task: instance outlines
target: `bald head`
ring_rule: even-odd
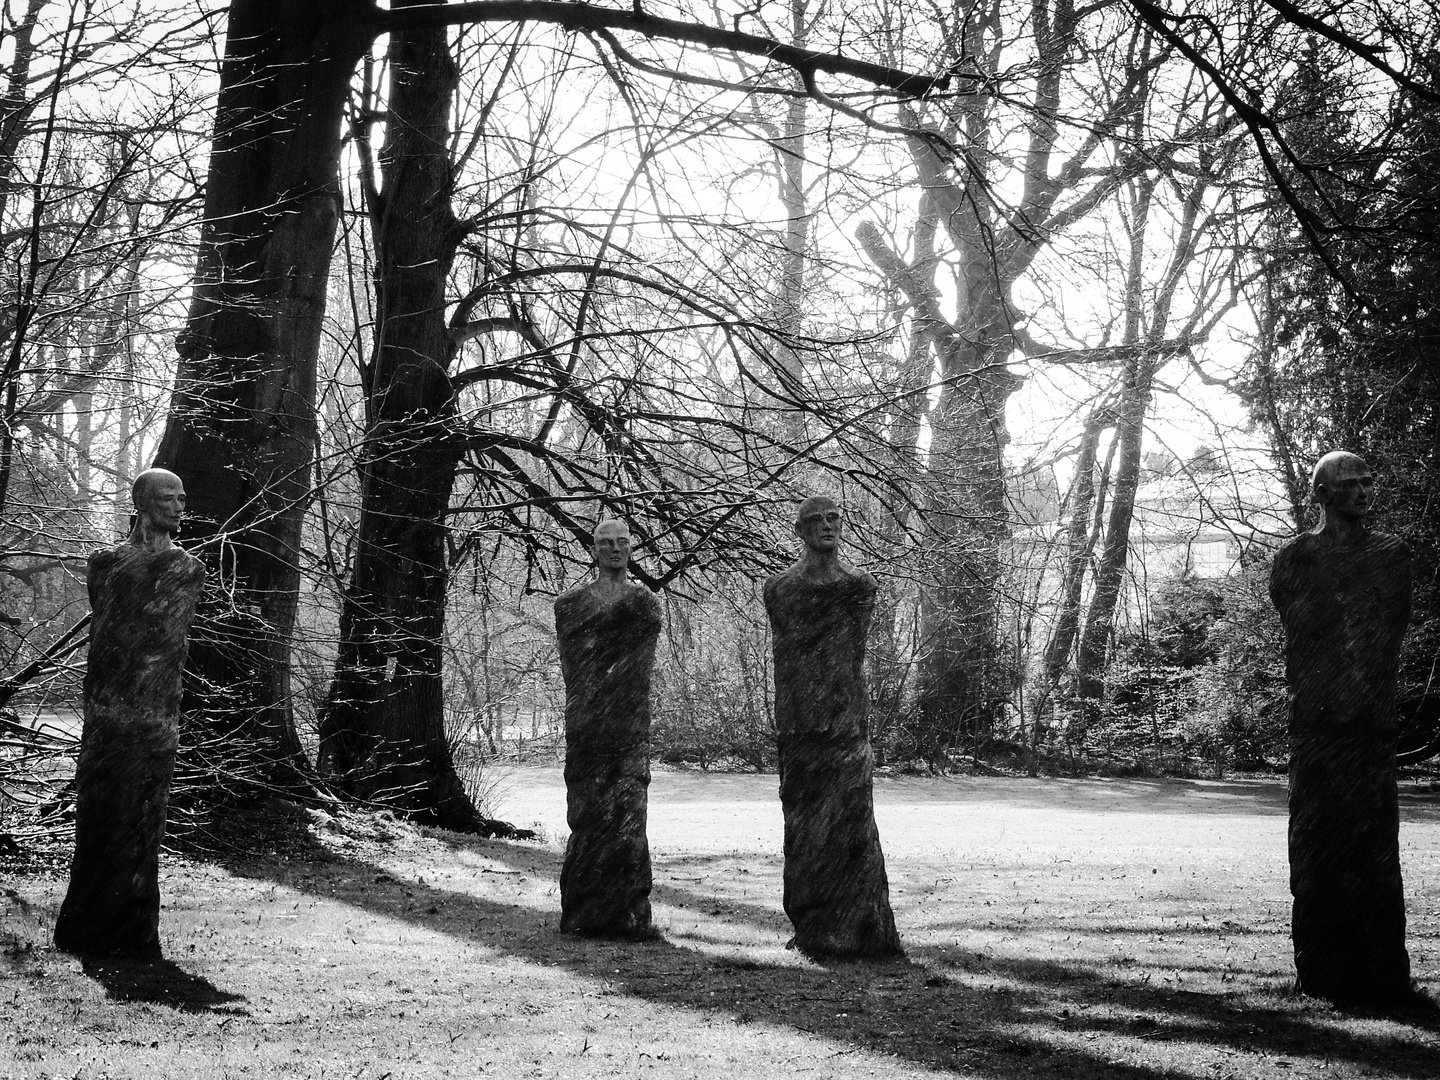
[[[148,503],[157,489],[177,487],[183,494],[183,483],[177,475],[167,470],[159,468],[151,468],[138,474],[132,484],[132,503],[138,510]]]
[[[827,554],[833,557],[840,544],[843,517],[837,503],[833,499],[823,496],[815,496],[803,500],[796,511],[795,531],[811,552]]]
[[[812,496],[802,501],[799,505],[796,512],[795,523],[798,526],[807,519],[817,514],[824,515],[830,511],[838,512],[838,506],[834,500],[826,496]]]
[[[1319,531],[1345,543],[1366,536],[1365,521],[1373,505],[1375,477],[1365,461],[1353,453],[1337,451],[1325,455],[1317,462],[1312,474],[1312,501],[1322,508],[1323,518]]]
[[[1316,463],[1312,471],[1310,484],[1312,501],[1322,505],[1331,502],[1342,484],[1350,480],[1363,480],[1367,477],[1373,485],[1373,475],[1364,459],[1352,452],[1337,450],[1323,455]]]
[[[177,475],[165,469],[153,468],[138,474],[132,486],[132,498],[135,509],[136,522],[130,542],[153,548],[163,548],[169,545],[170,539],[178,530],[185,510],[186,496],[183,483]]]
[[[606,519],[599,522],[593,531],[593,551],[597,565],[603,573],[607,572],[617,576],[625,573],[630,558],[632,541],[629,527],[624,521],[617,519]]]
[[[630,538],[630,532],[627,523],[622,520],[613,518],[608,518],[598,522],[592,533],[592,541],[598,542],[602,536],[611,537],[624,536],[628,542]]]

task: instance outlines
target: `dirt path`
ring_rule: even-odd
[[[45,947],[63,883],[46,877],[0,880],[0,943],[6,948],[0,999],[14,1026],[0,1029],[0,1077],[633,1077],[1063,1077],[1150,1080],[1161,1077],[1440,1076],[1440,1022],[1432,1016],[1354,1017],[1290,995],[1283,783],[881,778],[875,796],[898,922],[911,960],[893,965],[817,965],[785,949],[789,929],[780,904],[781,821],[774,777],[655,773],[650,822],[661,942],[639,946],[574,940],[554,932],[565,796],[558,768],[510,770],[499,787],[496,811],[519,824],[541,823],[547,844],[484,842],[358,817],[318,823],[314,854],[227,866],[171,860],[164,869],[162,931],[170,964],[148,971],[86,967]],[[1440,808],[1432,801],[1407,799],[1402,834],[1415,975],[1440,986]]]

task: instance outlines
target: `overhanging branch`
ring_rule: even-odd
[[[949,88],[952,74],[921,75],[855,58],[787,45],[768,37],[652,15],[638,8],[612,8],[550,0],[476,0],[464,3],[424,5],[386,11],[373,9],[369,18],[379,33],[429,26],[479,22],[540,22],[554,24],[572,32],[618,30],[765,58],[811,76],[819,72],[852,77],[912,98]]]

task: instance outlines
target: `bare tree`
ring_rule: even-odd
[[[339,208],[337,170],[345,96],[356,65],[377,35],[434,25],[526,19],[555,23],[570,30],[639,32],[714,48],[747,52],[815,75],[834,71],[907,93],[925,92],[937,82],[862,61],[790,47],[746,33],[583,4],[493,3],[406,6],[384,11],[363,0],[327,0],[305,5],[279,0],[239,0],[231,5],[205,204],[205,222],[171,416],[157,461],[184,477],[209,541],[206,547],[225,602],[207,611],[191,655],[205,687],[204,711],[225,730],[243,731],[275,763],[301,763],[292,710],[289,656],[299,582],[298,557],[315,440],[315,375],[330,260]]]
[[[931,359],[915,372],[932,389],[926,481],[927,533],[921,599],[919,725],[937,749],[991,725],[1015,678],[997,643],[998,593],[1008,515],[1004,474],[1006,404],[1021,382],[1008,366],[1013,353],[1030,345],[1014,289],[1049,242],[1105,204],[1125,181],[1146,169],[1145,143],[1117,145],[1113,137],[1133,112],[1167,57],[1144,32],[1117,22],[1102,8],[1079,9],[1066,0],[1024,7],[958,4],[936,12],[946,62],[977,77],[968,90],[937,103],[900,106],[920,205],[908,256],[873,226],[861,227],[859,241],[886,283],[904,298],[913,322],[928,344]],[[1088,112],[1087,124],[1070,128],[1066,117]],[[1004,78],[1004,95],[987,89]],[[954,317],[944,308],[953,293]]]

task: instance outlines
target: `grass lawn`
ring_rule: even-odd
[[[1392,1017],[1347,1013],[1290,994],[1284,786],[1278,781],[878,779],[875,797],[896,914],[908,962],[818,965],[785,948],[789,928],[781,906],[781,823],[775,777],[655,773],[650,822],[659,942],[634,945],[576,940],[556,933],[565,798],[558,768],[513,769],[500,787],[500,816],[542,828],[548,843],[487,842],[357,815],[312,824],[313,841],[261,859],[228,863],[169,859],[162,868],[164,964],[144,969],[85,964],[48,947],[65,881],[50,875],[0,876],[0,1077],[330,1077],[363,1080],[451,1077],[989,1077],[1220,1078],[1440,1077],[1440,1012]],[[1419,981],[1440,992],[1440,800],[1404,797],[1402,835],[1412,966]]]

